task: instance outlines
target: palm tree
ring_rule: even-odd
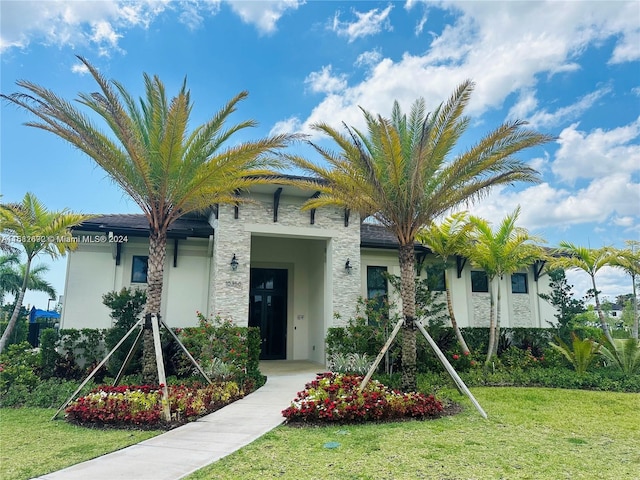
[[[0,255],[0,304],[3,304],[5,294],[13,292],[16,285],[21,285],[21,278],[15,268],[16,265],[19,265],[19,256],[16,254]]]
[[[628,240],[624,242],[628,245],[628,249],[618,250],[611,261],[611,265],[615,267],[622,268],[627,274],[631,276],[632,284],[632,296],[634,319],[632,330],[632,337],[638,340],[639,329],[638,306],[636,284],[636,280],[640,274],[640,250],[637,249],[640,247],[640,242],[633,240]]]
[[[401,295],[404,320],[402,342],[402,389],[414,391],[416,384],[416,350],[414,244],[417,233],[440,215],[465,202],[470,202],[484,196],[492,186],[513,183],[517,181],[535,182],[539,179],[536,171],[514,157],[518,151],[550,141],[550,137],[525,128],[523,122],[515,121],[500,126],[466,151],[453,154],[459,140],[469,125],[469,119],[463,115],[473,89],[472,81],[466,81],[458,87],[449,100],[441,105],[432,113],[426,114],[423,98],[413,103],[409,117],[402,113],[399,104],[395,101],[390,119],[362,110],[367,126],[366,133],[347,125],[345,135],[325,123],[314,124],[314,129],[327,135],[338,145],[339,151],[335,152],[310,142],[311,146],[330,164],[326,168],[298,156],[290,156],[292,161],[318,178],[301,184],[320,192],[318,196],[307,201],[303,208],[310,209],[333,205],[357,211],[362,218],[371,216],[396,236],[399,243],[399,260],[401,271]]]
[[[2,303],[4,295],[8,293],[13,294],[16,299],[19,294],[27,267],[26,264],[19,264],[19,260],[15,257],[18,264],[16,269],[12,264],[12,255],[5,257],[0,257],[0,303]],[[48,265],[40,264],[31,267],[27,284],[27,290],[42,292],[48,294],[50,298],[56,297],[57,293],[55,289],[43,276],[49,269]]]
[[[451,322],[459,344],[463,352],[469,354],[469,349],[457,323],[454,312],[453,307],[450,284],[448,274],[448,257],[463,253],[469,242],[472,226],[468,221],[468,216],[467,212],[457,212],[446,219],[439,225],[432,223],[418,233],[417,239],[428,247],[436,255],[441,258],[444,268],[445,289],[448,309]]]
[[[595,276],[600,269],[606,266],[610,266],[615,260],[614,251],[608,247],[604,247],[597,249],[592,249],[564,241],[559,244],[557,251],[558,256],[553,259],[551,266],[555,268],[562,268],[566,270],[581,270],[588,274],[591,279],[592,287],[591,291],[594,297],[596,308],[603,332],[611,344],[613,344],[613,339],[610,333],[609,326],[604,316],[599,298],[599,293],[597,289]]]
[[[216,203],[237,203],[241,199],[235,194],[253,185],[268,182],[269,168],[278,165],[273,154],[287,144],[292,136],[278,135],[255,141],[237,142],[225,146],[234,134],[256,124],[252,119],[226,127],[227,119],[235,110],[238,103],[247,97],[247,92],[240,92],[206,122],[189,131],[188,124],[193,105],[185,81],[177,95],[169,101],[161,79],[144,74],[145,96],[137,102],[118,81],[105,79],[85,58],[78,57],[87,68],[100,88],[98,93],[80,93],[77,101],[106,122],[108,134],[100,130],[91,118],[70,103],[47,89],[27,81],[17,83],[29,93],[15,93],[3,98],[35,115],[40,121],[28,121],[27,125],[54,133],[88,155],[139,205],[149,222],[148,282],[146,312],[147,318],[160,313],[167,231],[172,222],[190,212],[201,211]],[[146,382],[157,381],[151,331],[146,329],[144,340],[143,378]]]
[[[72,213],[67,210],[57,211],[49,211],[32,193],[27,193],[20,204],[0,204],[0,232],[7,234],[16,243],[22,247],[27,257],[24,269],[21,273],[22,282],[17,293],[15,305],[11,318],[0,340],[0,354],[4,349],[10,335],[17,321],[26,290],[28,289],[33,259],[42,252],[54,259],[77,247],[77,243],[73,242],[71,238],[71,228],[88,219],[90,216]]]
[[[531,236],[526,229],[516,226],[516,222],[520,212],[519,206],[511,215],[507,215],[496,229],[492,229],[490,223],[483,219],[471,216],[470,221],[474,228],[473,239],[467,250],[467,255],[473,264],[483,269],[487,275],[490,300],[489,345],[485,365],[489,364],[491,359],[497,352],[500,324],[501,281],[505,275],[509,275],[532,264],[537,260],[544,257],[543,250],[532,242],[544,241],[538,237]]]

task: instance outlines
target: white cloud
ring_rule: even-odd
[[[11,1],[2,3],[0,46],[0,52],[4,52],[10,48],[26,48],[33,41],[49,45],[74,46],[90,44],[98,48],[101,54],[107,54],[109,50],[117,47],[118,39],[123,35],[118,31],[137,26],[146,28],[155,17],[167,8],[168,2],[148,0],[136,2],[108,1],[89,2],[71,1],[49,1],[35,0],[26,2]]]
[[[612,91],[610,87],[604,87],[588,94],[582,97],[575,103],[571,105],[557,109],[554,113],[550,113],[545,109],[536,112],[527,119],[532,128],[540,128],[556,126],[569,121],[572,121],[578,118],[586,111],[590,108],[600,99]]]
[[[205,18],[219,13],[221,0],[187,0],[178,2],[169,0],[138,0],[134,2],[123,0],[82,1],[66,0],[50,1],[42,0],[2,2],[2,15],[0,19],[0,52],[3,53],[12,48],[26,48],[33,42],[49,45],[66,46],[72,47],[90,45],[98,50],[101,55],[108,55],[113,51],[121,51],[118,43],[128,30],[135,27],[147,29],[161,13],[171,10],[182,24],[192,30],[200,28]],[[295,9],[304,2],[297,0],[267,0],[259,2],[237,1],[228,1],[232,11],[238,15],[245,23],[252,24],[262,33],[270,33],[275,31],[277,22],[287,10]]]
[[[275,123],[275,124],[270,131],[269,135],[289,134],[294,133],[300,131],[301,125],[300,119],[294,116],[293,116],[283,120]]]
[[[88,67],[84,64],[80,63],[76,63],[71,67],[71,71],[80,75],[85,75],[89,73],[89,71]]]
[[[521,206],[520,224],[533,231],[552,228],[556,232],[565,230],[570,227],[595,223],[605,226],[609,220],[614,224],[616,218],[626,218],[624,226],[630,228],[640,222],[638,207],[640,203],[640,183],[634,182],[628,175],[614,174],[606,177],[596,179],[584,188],[573,191],[555,188],[548,183],[531,186],[520,191],[512,191],[505,188],[497,189],[472,208],[474,214],[493,222],[497,223],[514,209],[517,205]]]
[[[312,92],[317,93],[329,93],[327,94],[343,91],[347,86],[347,77],[344,73],[336,76],[332,75],[332,65],[322,66],[321,72],[313,72],[308,75],[304,82],[308,85]]]
[[[558,141],[560,147],[556,154],[552,167],[553,172],[565,181],[573,181],[579,178],[586,178],[605,177],[614,172],[625,173],[640,171],[640,145],[630,143],[640,138],[640,117],[631,124],[607,131],[599,128],[588,134],[578,130],[578,124],[574,124],[566,128],[560,133]]]
[[[354,9],[353,12],[356,16],[357,20],[353,22],[344,22],[340,20],[341,11],[337,11],[333,19],[332,25],[331,29],[340,36],[344,36],[348,38],[349,44],[359,38],[376,34],[384,30],[391,31],[392,27],[388,18],[390,13],[393,8],[393,4],[381,11],[376,8],[363,13],[359,12]]]
[[[520,104],[513,110],[513,114],[532,113],[535,102],[535,88],[541,76],[576,71],[579,67],[580,54],[590,46],[601,46],[604,40],[612,38],[621,46],[626,35],[637,30],[637,4],[633,2],[619,2],[614,9],[607,2],[502,2],[497,10],[494,2],[461,2],[444,2],[438,5],[457,16],[453,24],[447,26],[431,43],[425,53],[416,55],[405,53],[400,59],[382,58],[370,68],[368,75],[358,84],[353,84],[340,94],[340,98],[328,97],[315,107],[303,124],[308,125],[321,119],[332,119],[337,127],[343,119],[348,124],[362,124],[357,105],[387,115],[396,98],[405,109],[418,97],[424,97],[429,107],[433,108],[450,96],[453,86],[471,77],[477,86],[467,111],[470,115],[478,116],[489,110],[501,108],[508,96],[521,91]],[[605,87],[556,112],[542,111],[533,119],[541,125],[574,120],[577,115],[608,92]],[[368,25],[362,14],[354,24],[342,22],[336,13],[333,28],[352,39],[356,38],[356,24]],[[408,9],[417,2],[410,1],[404,7]]]
[[[373,49],[375,50],[366,51],[360,54],[356,59],[355,66],[360,67],[373,67],[382,59],[382,55],[379,49]]]
[[[634,61],[640,59],[640,28],[638,28],[634,31],[626,31],[621,40],[615,47],[610,63],[614,64]],[[638,14],[636,9],[636,19]]]
[[[296,9],[305,2],[297,0],[284,0],[240,1],[234,0],[227,2],[235,13],[237,13],[244,22],[255,25],[259,32],[266,34],[274,32],[278,21],[287,10]]]

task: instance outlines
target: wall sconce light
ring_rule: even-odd
[[[239,263],[235,254],[236,253],[234,253],[230,263],[231,269],[234,271],[236,271],[238,267]]]
[[[347,274],[351,274],[353,267],[350,263],[350,261],[351,260],[347,259],[345,265],[345,270]]]

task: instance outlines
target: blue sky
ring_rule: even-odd
[[[260,125],[237,139],[258,137],[281,131],[311,133],[309,126],[318,120],[334,124],[363,125],[358,106],[387,116],[396,98],[406,111],[417,97],[424,97],[431,109],[447,98],[458,84],[470,77],[477,85],[468,111],[473,123],[464,141],[471,142],[500,123],[515,118],[528,120],[533,127],[555,136],[556,141],[521,155],[541,172],[543,183],[498,189],[471,208],[472,212],[495,223],[521,205],[520,225],[541,236],[553,247],[562,239],[582,245],[623,247],[626,239],[640,240],[640,2],[605,1],[535,2],[448,2],[232,1],[0,1],[0,90],[6,94],[16,91],[16,80],[26,79],[45,86],[70,99],[96,88],[94,82],[80,66],[75,55],[84,56],[109,78],[117,79],[138,96],[142,91],[142,72],[159,75],[171,95],[186,77],[194,101],[193,124],[203,122],[240,90],[250,92],[232,119],[239,121],[253,117]],[[139,211],[93,162],[51,134],[21,125],[30,117],[7,104],[1,105],[0,186],[3,201],[18,201],[31,190],[51,209],[68,209],[89,213],[135,213]],[[611,268],[598,275],[599,288],[610,298],[630,291],[629,279]],[[66,261],[51,263],[50,280],[62,295]],[[576,273],[570,277],[580,295],[589,287],[587,278]],[[46,295],[28,294],[26,302],[46,307]]]

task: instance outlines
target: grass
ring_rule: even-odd
[[[365,425],[298,428],[287,426],[279,427],[243,449],[189,476],[188,480],[241,478],[246,480],[271,478],[288,479],[436,479],[440,480],[469,479],[603,479],[640,478],[640,422],[637,415],[640,410],[640,394],[534,388],[476,388],[472,391],[490,417],[485,422],[467,402],[463,414],[431,421]]]
[[[140,442],[163,432],[155,431],[111,430],[93,430],[72,425],[62,420],[50,421],[56,409],[21,408],[17,409],[3,408],[0,412],[0,479],[5,480],[20,480],[33,478]]]

